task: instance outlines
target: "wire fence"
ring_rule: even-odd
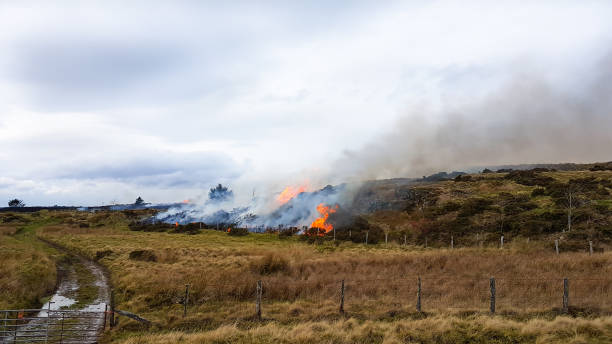
[[[445,275],[435,276],[414,276],[392,279],[320,280],[276,280],[246,281],[242,284],[219,284],[187,289],[180,302],[184,307],[184,316],[192,308],[197,312],[198,306],[220,304],[226,306],[233,303],[242,309],[246,308],[257,317],[268,314],[280,315],[284,312],[289,315],[315,311],[322,315],[333,313],[360,314],[364,315],[381,313],[416,312],[535,312],[552,311],[563,312],[612,313],[612,279],[579,278],[456,278]]]
[[[27,309],[23,310],[1,310],[2,317],[0,321],[0,343],[58,343],[62,344],[83,343],[97,343],[99,333],[106,327],[106,312],[98,312],[42,309]]]

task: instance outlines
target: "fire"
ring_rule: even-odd
[[[179,223],[177,222],[175,222],[175,227],[177,227],[178,229]]]
[[[310,227],[313,228],[323,229],[326,233],[334,229],[332,225],[326,222],[330,214],[335,213],[338,208],[338,204],[333,207],[327,206],[322,203],[315,207],[321,216],[313,221]]]
[[[280,204],[281,205],[286,203],[293,198],[298,195],[306,191],[307,191],[307,186],[297,186],[299,187],[288,186],[278,195],[276,199]]]

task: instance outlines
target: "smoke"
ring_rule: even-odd
[[[485,96],[460,104],[447,104],[436,108],[425,106],[410,109],[391,131],[359,149],[345,151],[341,158],[330,165],[329,173],[321,170],[295,178],[300,180],[309,179],[319,185],[349,183],[300,194],[280,207],[275,197],[281,189],[278,180],[258,183],[246,183],[255,190],[251,195],[244,186],[232,202],[214,203],[202,199],[158,215],[158,219],[168,222],[234,223],[251,227],[307,226],[317,217],[316,206],[321,203],[350,208],[362,181],[381,178],[416,177],[442,171],[468,169],[480,166],[519,164],[612,161],[612,134],[612,91],[612,53],[584,73],[576,76],[570,84],[556,84],[544,77],[528,73],[518,73],[501,87]]]
[[[357,150],[347,150],[334,166],[334,173],[346,180],[362,180],[403,176],[414,177],[436,172],[480,166],[489,166],[506,164],[612,161],[610,149],[612,142],[612,103],[610,96],[612,89],[612,54],[609,54],[585,75],[576,76],[570,87],[552,84],[543,77],[524,74],[517,75],[498,90],[481,99],[460,105],[447,105],[436,111],[425,107],[410,110],[397,124],[391,132]]]

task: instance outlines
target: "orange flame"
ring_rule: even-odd
[[[288,186],[278,195],[276,199],[280,204],[281,205],[286,203],[293,198],[298,195],[308,190],[306,186],[297,186],[299,187]]]
[[[175,222],[175,227],[179,228],[177,227],[179,226],[178,222]]]
[[[327,206],[322,203],[315,207],[321,216],[313,221],[310,227],[313,228],[323,229],[326,233],[334,229],[332,225],[326,222],[330,214],[335,213],[338,208],[338,204],[333,207]]]

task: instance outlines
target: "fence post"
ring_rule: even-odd
[[[502,235],[500,239],[500,248],[503,249],[504,243],[504,236]]]
[[[18,314],[16,314],[16,319],[15,317],[14,325],[13,338],[14,338],[13,342],[16,343],[17,335],[17,328],[18,318]]]
[[[342,281],[341,279],[341,284],[340,297],[341,295],[340,302],[340,314],[344,314],[344,303],[345,287],[345,283],[344,278]]]
[[[421,312],[421,278],[422,277],[418,276],[417,285],[417,297],[416,308],[417,312]]]
[[[262,285],[262,281],[260,280],[257,281],[256,296],[256,316],[258,320],[261,320],[261,303]]]
[[[352,230],[349,230],[349,238],[352,238]]]
[[[333,231],[333,240],[336,241],[336,230],[334,226]]]
[[[451,249],[454,249],[454,238],[451,234]]]
[[[563,283],[564,288],[563,295],[563,311],[564,313],[568,313],[569,305],[569,282],[568,278],[564,278]]]
[[[408,236],[404,235],[404,246],[407,246],[407,237]]]
[[[106,329],[106,326],[108,310],[108,304],[105,304],[104,318],[103,323],[103,331],[107,330]],[[62,322],[63,322],[63,318],[62,317]],[[63,312],[62,315],[63,317]],[[63,323],[62,324],[63,327]]]
[[[189,284],[186,284],[185,287],[186,287],[185,291],[184,306],[184,312],[183,317],[186,317],[187,313],[187,309],[189,294]]]
[[[49,335],[48,336],[49,328],[49,320],[51,316],[51,301],[48,302],[47,317],[45,333],[45,344],[46,342],[47,344]]]
[[[428,246],[428,241],[426,236],[425,238],[425,248],[429,247]]]
[[[366,231],[366,235],[365,242],[366,246],[368,243],[368,239],[369,231],[370,230]]]
[[[62,313],[61,325],[60,340],[60,344],[63,343],[63,339],[64,321],[65,313]],[[106,311],[105,314],[104,329],[105,331],[106,321]]]
[[[385,245],[387,245],[388,241],[388,233],[385,233]]]
[[[490,294],[491,292],[490,301],[490,312],[491,314],[495,314],[496,304],[496,293],[495,278],[491,277],[490,280]]]
[[[593,248],[592,241],[589,240],[589,255],[592,255],[593,253]]]
[[[110,302],[111,310],[109,322],[109,328],[111,328],[112,329],[115,325],[115,321],[114,314],[115,316],[114,309],[114,292],[115,291],[111,290],[111,297]]]
[[[555,239],[555,250],[557,255],[559,255],[559,243],[558,239]]]

